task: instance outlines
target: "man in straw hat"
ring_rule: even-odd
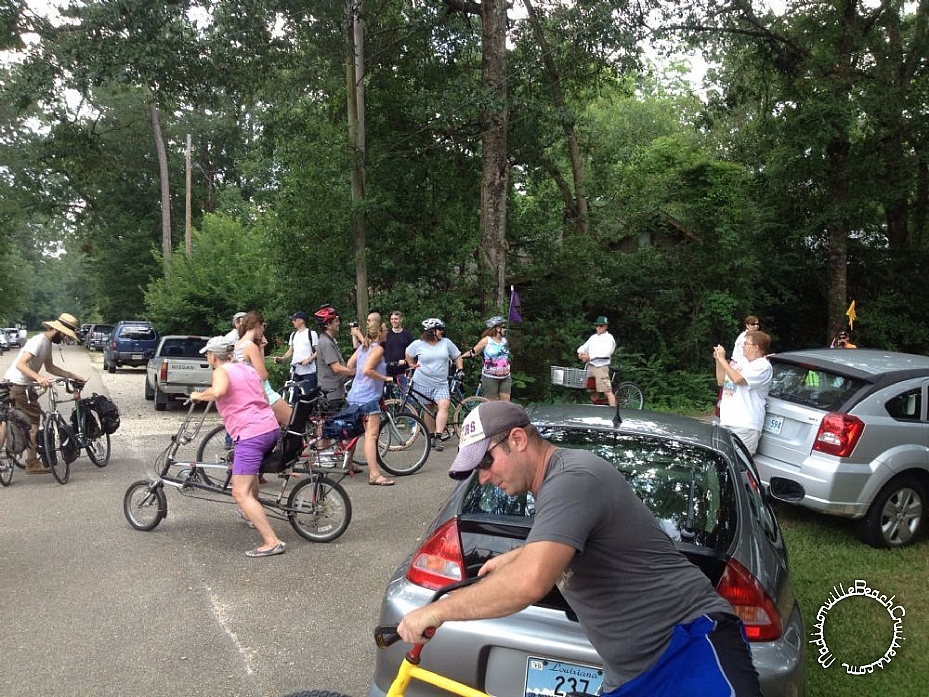
[[[26,451],[26,460],[25,473],[30,474],[50,473],[50,469],[45,467],[36,457],[35,444],[42,414],[35,386],[48,387],[51,383],[49,377],[38,372],[44,367],[46,372],[59,377],[65,377],[77,382],[87,382],[84,378],[54,365],[52,358],[52,344],[60,344],[65,336],[77,341],[76,329],[80,326],[78,320],[70,314],[62,313],[56,320],[41,322],[47,330],[32,336],[20,350],[16,359],[4,375],[4,379],[12,383],[11,393],[15,406],[28,416],[32,424],[30,445]]]

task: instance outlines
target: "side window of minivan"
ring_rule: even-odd
[[[896,420],[911,421],[920,421],[922,418],[922,388],[918,387],[902,393],[891,399],[885,403],[885,408],[890,416]]]

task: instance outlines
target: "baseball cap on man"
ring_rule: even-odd
[[[595,321],[594,324],[596,326],[604,325],[608,325],[609,324],[608,320],[606,316],[598,316]]]
[[[233,322],[234,323],[240,319],[245,317],[248,313],[244,312],[239,311],[241,312],[236,312],[233,316],[232,320]]]
[[[298,319],[302,319],[306,321],[310,320],[308,314],[302,311],[298,311],[291,315],[290,319],[293,320]]]
[[[216,336],[209,339],[204,347],[199,352],[200,354],[204,354],[208,352],[218,354],[231,354],[234,348],[234,344],[224,336]]]
[[[468,414],[461,426],[461,434],[458,453],[449,470],[449,476],[454,479],[464,479],[478,466],[487,451],[493,436],[503,433],[507,433],[513,428],[529,425],[530,421],[527,413],[523,407],[513,402],[489,401],[480,404]]]

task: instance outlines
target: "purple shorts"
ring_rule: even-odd
[[[233,475],[258,475],[261,463],[265,455],[275,447],[279,437],[280,431],[276,429],[263,434],[245,439],[241,439],[235,442],[232,471]]]

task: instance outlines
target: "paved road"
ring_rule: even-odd
[[[376,650],[371,637],[385,580],[411,549],[453,486],[444,473],[455,449],[431,456],[423,471],[390,488],[368,487],[363,475],[344,482],[355,512],[349,529],[336,543],[316,544],[302,540],[284,521],[273,521],[288,550],[284,556],[251,560],[242,553],[258,543],[257,535],[236,521],[231,505],[192,500],[168,490],[168,516],[154,532],[133,531],[122,515],[122,497],[130,482],[149,475],[156,455],[167,445],[184,412],[179,404],[160,414],[143,397],[144,369],[122,369],[114,376],[102,371],[101,356],[75,346],[55,350],[55,362],[92,379],[88,390],[109,394],[119,405],[123,427],[113,436],[111,463],[99,470],[84,455],[72,465],[71,481],[62,487],[49,475],[27,476],[17,469],[11,486],[0,491],[0,586],[5,590],[0,612],[0,695],[148,696],[171,695],[273,696],[308,688],[329,689],[357,697],[366,695]],[[0,370],[4,371],[17,353],[0,356]]]

